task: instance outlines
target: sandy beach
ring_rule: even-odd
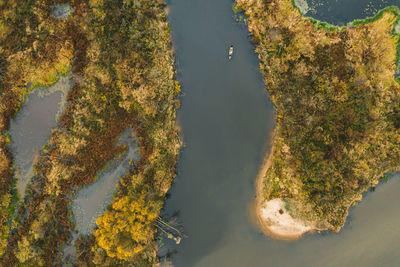
[[[297,239],[307,232],[314,231],[313,227],[305,224],[301,221],[290,216],[290,215],[285,208],[285,202],[281,199],[273,199],[266,202],[262,195],[263,189],[263,179],[266,172],[271,164],[271,159],[275,148],[273,145],[275,133],[274,131],[271,135],[271,141],[272,145],[270,153],[266,155],[259,171],[256,182],[256,199],[254,207],[257,219],[257,222],[265,234],[273,238],[284,240],[293,240]]]

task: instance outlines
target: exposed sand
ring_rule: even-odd
[[[275,235],[290,238],[300,237],[303,234],[307,232],[312,230],[312,227],[306,225],[301,221],[293,218],[285,209],[285,202],[281,199],[274,199],[269,201],[268,201],[261,205],[261,210],[259,211],[261,218],[265,223],[269,231]]]
[[[256,183],[256,188],[257,196],[255,206],[257,220],[263,232],[267,235],[277,239],[288,240],[299,239],[304,233],[315,230],[312,226],[308,226],[303,222],[290,216],[290,215],[285,208],[285,202],[281,199],[274,199],[269,201],[265,201],[262,196],[263,186],[263,179],[265,174],[271,163],[271,157],[274,150],[274,146],[272,146],[270,154],[266,156],[263,163],[260,168]],[[271,142],[273,143],[275,133],[272,133]]]

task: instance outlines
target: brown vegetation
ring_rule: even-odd
[[[9,239],[6,252],[2,259],[2,266],[36,265],[49,266],[61,264],[61,249],[69,239],[72,228],[68,210],[70,202],[69,196],[75,189],[91,183],[100,169],[124,148],[117,146],[118,138],[125,128],[133,126],[137,134],[142,158],[134,170],[130,170],[121,182],[117,197],[110,209],[99,221],[100,227],[95,237],[82,238],[77,247],[85,250],[79,252],[79,266],[112,266],[137,263],[150,264],[156,262],[155,229],[153,221],[157,218],[167,191],[175,175],[175,167],[180,147],[175,121],[176,97],[179,92],[179,84],[175,83],[174,61],[169,38],[169,30],[163,11],[164,5],[162,1],[135,1],[111,0],[73,1],[74,12],[66,19],[57,20],[49,16],[49,6],[52,2],[38,0],[25,7],[28,13],[44,4],[44,15],[50,22],[44,20],[38,28],[61,26],[54,39],[42,36],[43,42],[52,42],[61,46],[51,50],[46,44],[37,44],[52,61],[35,61],[28,58],[29,62],[35,62],[34,66],[28,65],[20,73],[28,73],[20,80],[21,86],[32,80],[34,86],[43,85],[47,86],[56,81],[47,71],[45,76],[35,75],[42,71],[55,69],[61,63],[72,62],[74,85],[67,97],[69,103],[35,167],[35,176],[19,209],[17,220],[19,224]],[[118,205],[120,201],[137,208],[127,209]],[[13,94],[16,104],[22,94]],[[132,220],[128,226],[120,224],[126,220]],[[9,74],[14,80],[17,75],[9,70]],[[136,248],[133,253],[126,251],[130,247]],[[19,24],[19,31],[28,27]],[[119,232],[113,235],[108,234],[115,230]],[[106,239],[114,243],[101,242]],[[88,246],[81,246],[85,240]],[[42,77],[35,80],[31,77]],[[11,181],[11,174],[7,184]]]
[[[374,184],[387,172],[397,170],[400,165],[400,140],[399,121],[400,85],[394,78],[399,37],[393,31],[394,26],[399,20],[399,12],[397,8],[391,7],[377,14],[375,18],[364,21],[355,21],[352,26],[340,28],[302,17],[290,0],[249,1],[237,0],[238,6],[245,11],[249,19],[249,28],[257,45],[256,51],[260,59],[260,69],[264,75],[267,88],[277,111],[277,126],[271,165],[266,172],[263,185],[264,199],[284,198],[287,202],[287,208],[291,214],[313,224],[318,229],[328,229],[336,232],[343,226],[348,209],[355,201],[360,200],[362,192]]]
[[[63,28],[64,22],[53,18],[49,14],[49,7],[54,1],[10,1],[0,1],[0,133],[0,197],[1,201],[0,212],[0,256],[4,251],[9,232],[9,221],[13,213],[13,203],[12,198],[14,194],[12,177],[13,173],[11,155],[7,148],[9,139],[5,132],[9,126],[9,120],[14,115],[21,105],[23,97],[31,90],[42,85],[47,86],[55,82],[59,74],[65,74],[68,70],[69,63],[72,56],[71,50],[72,46],[64,36]],[[27,81],[31,82],[31,87],[27,86]]]

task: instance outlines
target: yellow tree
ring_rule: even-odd
[[[147,199],[148,192],[143,190],[134,198],[126,196],[118,198],[113,204],[111,209],[105,212],[105,214],[97,219],[98,228],[95,232],[96,241],[99,246],[106,250],[108,256],[117,258],[123,260],[129,260],[136,254],[141,252],[152,242],[155,232],[155,230],[152,224],[159,214],[159,208],[155,201]]]

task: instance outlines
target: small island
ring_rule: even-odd
[[[260,58],[260,70],[264,76],[267,89],[276,109],[277,121],[272,140],[272,148],[261,169],[257,184],[257,213],[264,230],[273,236],[282,239],[296,239],[306,232],[325,230],[338,232],[344,224],[350,207],[361,200],[363,192],[375,184],[389,172],[398,170],[400,165],[400,87],[398,78],[399,42],[398,26],[400,13],[397,7],[389,7],[382,10],[372,18],[354,21],[344,27],[338,27],[303,16],[295,3],[289,0],[237,0],[236,9],[242,9],[248,18],[248,27],[256,45],[255,51]]]

